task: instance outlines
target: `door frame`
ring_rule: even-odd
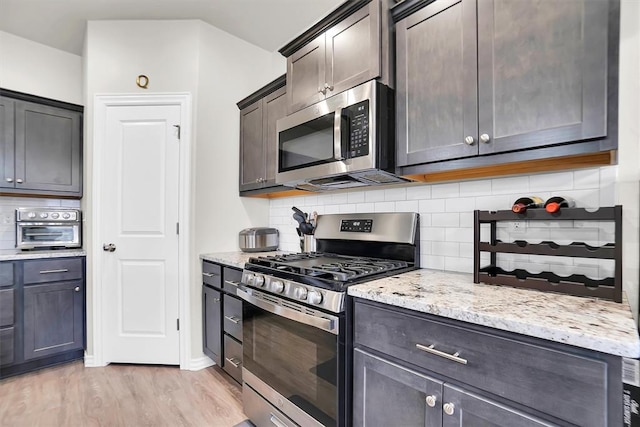
[[[191,155],[192,97],[190,93],[160,93],[156,94],[98,94],[94,96],[93,162],[92,177],[91,226],[90,259],[92,285],[93,355],[85,356],[85,366],[104,366],[111,362],[105,359],[106,321],[106,307],[103,307],[105,290],[102,281],[103,268],[102,255],[102,247],[101,210],[103,202],[101,195],[102,173],[101,155],[106,143],[107,112],[109,107],[128,106],[164,106],[169,105],[180,106],[181,112],[179,151],[179,171],[178,218],[180,230],[178,238],[178,279],[179,351],[180,369],[199,369],[205,366],[198,360],[192,361],[191,342],[191,303],[190,286],[191,232],[191,172],[192,166]]]

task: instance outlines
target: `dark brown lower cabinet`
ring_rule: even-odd
[[[217,365],[222,366],[222,340],[221,323],[222,307],[221,292],[217,291],[209,286],[203,286],[203,349],[204,353],[214,361]]]
[[[614,356],[416,312],[387,305],[356,299],[353,305],[353,427],[401,425],[437,427],[469,426],[524,427],[577,425],[587,427],[619,426],[622,422],[622,400],[621,357]]]
[[[29,360],[55,354],[66,351],[82,349],[84,345],[84,286],[81,280],[25,286],[24,291],[24,359]]]

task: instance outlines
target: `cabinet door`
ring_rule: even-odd
[[[10,365],[14,362],[15,356],[14,346],[15,346],[15,327],[11,327],[7,328],[0,328],[0,375],[2,366]]]
[[[289,114],[324,99],[325,71],[325,34],[323,34],[287,58],[287,88],[288,110]]]
[[[368,353],[360,349],[354,349],[353,410],[353,422],[355,427],[362,426],[372,427],[379,426],[418,426],[433,427],[440,426],[442,421],[442,382],[435,380],[391,362]],[[427,404],[427,396],[435,402],[433,407]]]
[[[262,180],[265,176],[265,165],[263,137],[263,106],[262,99],[241,110],[240,123],[240,191],[259,188],[263,187]]]
[[[81,280],[61,282],[27,286],[24,287],[24,359],[28,360],[72,350],[82,349],[84,345],[84,286]]]
[[[60,191],[72,193],[81,193],[81,113],[22,101],[16,101],[15,117],[16,129],[16,161],[15,168],[16,188],[28,190]]]
[[[221,293],[204,285],[203,290],[203,347],[204,353],[212,359],[217,365],[222,366],[222,316]]]
[[[380,1],[372,1],[326,32],[326,81],[329,86],[326,93],[328,97],[380,76],[381,66]]]
[[[14,100],[0,96],[0,188],[13,188],[15,184],[14,167],[14,146]]]
[[[443,427],[481,426],[528,427],[553,426],[555,425],[514,409],[495,402],[482,396],[477,395],[456,387],[449,384],[444,384],[443,411]]]
[[[397,128],[397,161],[399,166],[404,166],[477,155],[478,151],[477,134],[477,101],[476,0],[444,0],[433,3],[397,23],[396,32],[397,76],[396,80],[397,100],[396,124]],[[465,142],[465,137],[472,137],[473,141]]]
[[[266,162],[265,184],[270,185],[275,185],[278,149],[276,124],[278,119],[285,117],[287,109],[286,87],[283,87],[265,97],[263,101],[264,129],[263,137]]]
[[[608,1],[574,0],[538,0],[532,1],[510,0],[478,1],[478,25],[479,133],[488,135],[489,142],[480,144],[480,154],[506,151],[606,136],[607,89]]]

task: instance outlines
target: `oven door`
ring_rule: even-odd
[[[344,354],[344,345],[340,342],[338,333],[340,321],[339,317],[319,312],[306,308],[302,308],[306,313],[297,311],[294,303],[248,288],[238,289],[238,295],[247,302],[243,309],[243,380],[271,404],[296,423],[302,425],[313,425],[336,426],[338,417],[339,382],[339,370],[345,369],[338,361]]]
[[[81,247],[80,236],[80,229],[79,224],[61,223],[17,223],[16,228],[16,247],[22,249],[31,249],[39,247]]]

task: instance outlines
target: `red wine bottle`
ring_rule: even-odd
[[[534,196],[528,197],[522,197],[518,199],[513,203],[512,207],[512,211],[516,213],[525,213],[527,209],[532,208],[539,208],[543,207],[544,203],[542,199],[538,197]]]
[[[575,206],[575,202],[573,200],[569,199],[559,196],[554,196],[545,201],[544,207],[547,212],[552,213],[559,212],[561,208],[570,208]]]

